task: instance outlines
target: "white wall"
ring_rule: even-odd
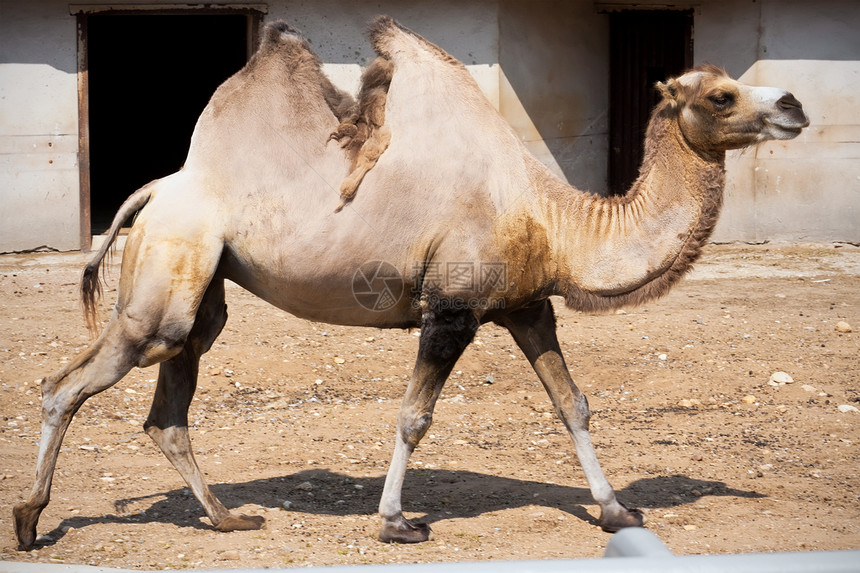
[[[695,21],[695,59],[724,66],[733,75],[750,84],[778,86],[794,93],[806,109],[812,125],[797,139],[786,142],[771,142],[743,152],[732,152],[727,162],[727,185],[724,211],[713,240],[761,242],[771,240],[860,241],[860,85],[860,35],[855,28],[860,20],[860,2],[829,0],[806,2],[798,0],[760,0],[754,4],[744,0],[705,3]]]
[[[77,161],[78,148],[76,50],[76,20],[68,14],[68,3],[56,1],[0,0],[0,252],[31,249],[46,245],[58,249],[79,249],[79,185]]]
[[[592,2],[502,0],[500,13],[501,112],[518,132],[534,155],[558,174],[580,189],[601,192],[607,188],[609,72],[608,18],[595,10]]]

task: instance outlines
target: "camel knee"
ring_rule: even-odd
[[[577,420],[581,422],[583,429],[588,429],[589,427],[591,415],[587,398],[584,393],[580,393],[575,402],[575,415]]]
[[[157,424],[148,419],[144,424],[144,431],[159,447],[169,459],[186,456],[191,453],[190,446],[190,442],[187,432],[185,428],[173,427],[162,428]]]
[[[565,404],[560,408],[558,408],[560,417],[562,418],[571,430],[581,430],[588,431],[590,423],[591,413],[586,395],[578,391],[572,398],[571,402]]]
[[[432,424],[432,413],[415,414],[402,412],[398,417],[398,425],[402,440],[413,448],[417,446]]]

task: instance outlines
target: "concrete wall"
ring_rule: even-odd
[[[608,16],[597,12],[591,2],[541,1],[506,0],[501,2],[499,21],[501,78],[501,112],[522,136],[531,151],[558,174],[580,189],[604,192],[607,186],[609,73]]]
[[[714,62],[748,83],[781,86],[794,92],[809,112],[813,126],[794,142],[770,143],[729,157],[725,211],[714,238],[721,241],[828,240],[860,242],[860,148],[860,35],[851,27],[860,21],[860,3],[846,0],[700,0],[695,3],[695,62]],[[355,91],[361,70],[374,56],[364,34],[364,24],[377,13],[388,13],[437,44],[465,63],[496,107],[510,120],[531,150],[554,171],[582,189],[605,193],[608,144],[608,49],[609,17],[590,0],[525,0],[431,1],[273,0],[268,3],[268,19],[284,18],[303,31],[323,60],[327,71],[338,85]],[[79,248],[79,191],[77,157],[76,23],[67,3],[54,0],[0,0],[0,252],[48,246],[60,249]],[[110,4],[135,4],[126,0]]]
[[[812,124],[798,139],[788,142],[771,142],[743,152],[733,152],[727,163],[727,184],[724,213],[713,239],[720,241],[815,240],[832,241],[860,241],[860,46],[856,25],[860,20],[860,2],[821,0],[813,3],[796,0],[765,0],[753,3],[741,0],[704,4],[696,21],[696,61],[710,61],[724,66],[733,75],[750,84],[778,86],[790,90],[802,101]]]
[[[68,3],[59,1],[0,0],[0,252],[35,248],[45,246],[66,250],[79,248],[79,185],[77,161],[78,144],[77,69],[77,36],[75,19],[69,15]]]

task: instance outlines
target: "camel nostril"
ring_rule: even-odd
[[[794,109],[802,109],[802,104],[791,93],[787,93],[777,101],[777,105],[780,109],[785,110]]]

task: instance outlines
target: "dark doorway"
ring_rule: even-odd
[[[692,66],[693,54],[692,34],[693,26],[693,11],[623,11],[610,14],[610,91],[609,190],[611,195],[624,195],[636,178],[643,155],[643,141],[650,113],[659,97],[654,87],[655,83],[677,75]]]
[[[130,194],[146,183],[174,172],[183,165],[196,121],[217,86],[243,66],[248,58],[248,16],[243,14],[205,15],[96,15],[88,15],[86,24],[88,81],[90,220],[92,234],[99,234],[107,229],[117,209]]]

